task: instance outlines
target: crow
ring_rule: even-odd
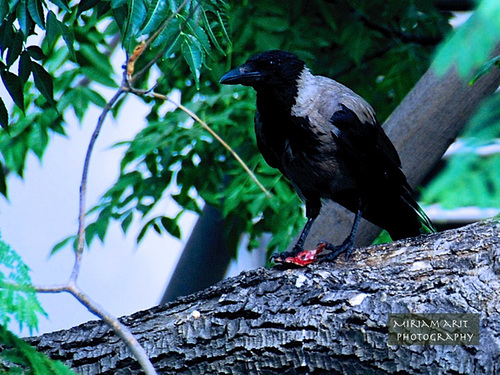
[[[268,164],[277,169],[290,181],[305,204],[307,221],[292,252],[273,256],[274,261],[297,256],[304,252],[303,245],[310,230],[321,209],[321,199],[330,199],[356,214],[351,232],[340,246],[324,243],[316,250],[332,250],[326,258],[333,259],[345,251],[347,258],[354,247],[355,234],[361,217],[388,231],[393,240],[416,236],[426,227],[430,231],[434,231],[431,221],[413,198],[413,193],[402,170],[399,156],[394,146],[377,121],[372,107],[361,97],[345,86],[327,77],[313,75],[302,60],[292,53],[279,50],[271,50],[253,56],[241,66],[226,73],[219,81],[223,84],[239,84],[253,87],[257,93],[255,129],[258,148]]]

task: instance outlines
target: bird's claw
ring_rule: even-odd
[[[285,261],[283,260],[289,257],[294,256],[294,253],[290,252],[284,252],[280,253],[276,253],[272,254],[269,260],[272,262],[277,263],[281,263]]]
[[[319,242],[318,246],[324,245],[324,249],[331,251],[322,256],[321,260],[326,260],[331,261],[337,258],[340,254],[345,253],[345,260],[348,261],[355,247],[353,241],[347,241],[339,245],[334,245],[330,243],[326,242]]]

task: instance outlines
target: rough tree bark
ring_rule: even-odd
[[[494,374],[500,371],[500,220],[490,220],[454,230],[357,250],[349,261],[342,260],[293,270],[260,269],[244,272],[203,291],[122,319],[131,329],[147,351],[160,374],[356,374],[411,373]],[[102,322],[95,321],[74,328],[32,338],[28,341],[53,358],[62,360],[80,374],[140,374],[138,366],[123,344]],[[431,313],[480,313],[480,346],[388,346],[388,314],[405,312]]]

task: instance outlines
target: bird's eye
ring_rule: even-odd
[[[276,60],[272,59],[274,60],[269,60],[269,62],[268,62],[270,67],[274,67],[272,68],[279,66],[281,62],[280,60]]]

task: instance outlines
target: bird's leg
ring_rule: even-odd
[[[358,209],[354,221],[351,231],[347,237],[341,245],[335,245],[328,243],[322,242],[317,246],[332,251],[325,255],[322,259],[328,260],[332,260],[338,257],[341,253],[346,252],[345,258],[348,259],[352,252],[355,247],[355,236],[358,228],[362,213],[360,209]]]
[[[300,235],[298,240],[291,251],[288,252],[276,253],[272,255],[270,260],[275,262],[279,262],[290,257],[295,258],[299,253],[303,252],[303,247],[308,235],[311,228],[320,211],[321,205],[319,200],[316,202],[312,203],[309,201],[306,202],[306,215],[308,219]]]
[[[293,249],[293,255],[296,255],[303,250],[303,248],[305,241],[314,222],[316,218],[317,217],[309,217],[300,235],[300,236]]]
[[[298,240],[291,251],[287,251],[280,253],[274,253],[271,257],[270,261],[279,261],[290,257],[294,257],[298,254],[303,251],[303,246],[310,230],[315,219],[315,218],[308,218],[308,219],[300,235]]]

